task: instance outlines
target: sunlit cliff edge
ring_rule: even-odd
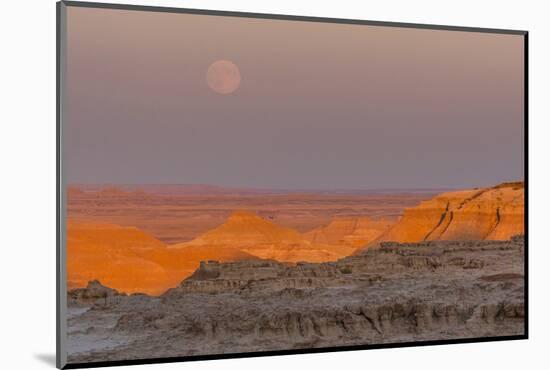
[[[202,261],[214,260],[222,262],[267,259],[290,263],[305,261],[315,263],[333,261],[377,247],[383,242],[392,241],[404,243],[437,240],[507,240],[514,235],[524,234],[524,182],[510,182],[487,188],[466,190],[443,193],[414,207],[406,209],[398,221],[365,217],[336,217],[331,222],[304,233],[282,226],[261,217],[251,210],[236,210],[220,225],[199,235],[189,242],[167,245],[154,236],[135,227],[96,222],[74,222],[70,220],[67,225],[67,268],[69,289],[85,287],[89,281],[99,280],[105,285],[126,293],[142,293],[158,295],[175,286],[194,272]],[[107,195],[116,196],[117,190],[111,189]]]

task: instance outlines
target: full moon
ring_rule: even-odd
[[[241,80],[240,72],[237,66],[232,62],[228,60],[217,60],[209,66],[206,76],[206,81],[209,87],[218,94],[230,94],[239,88]]]

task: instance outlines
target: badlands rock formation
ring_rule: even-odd
[[[84,287],[91,280],[99,280],[103,283],[122,292],[129,293],[144,293],[157,295],[174,286],[194,271],[201,260],[231,261],[269,258],[291,262],[304,261],[317,262],[335,260],[352,253],[356,249],[346,245],[333,245],[312,243],[301,234],[289,228],[279,226],[260,217],[249,211],[237,211],[230,216],[225,223],[190,242],[173,245],[169,247],[151,235],[137,228],[104,223],[76,222],[69,222],[67,226],[67,259],[68,285],[70,289]]]
[[[489,188],[458,191],[441,194],[430,200],[421,202],[417,207],[406,209],[401,219],[392,227],[371,243],[367,247],[378,244],[383,241],[412,242],[431,240],[506,240],[515,234],[524,234],[524,182],[505,183]]]
[[[151,236],[135,228],[106,224],[73,223],[69,222],[67,226],[67,268],[69,288],[76,287],[84,287],[91,280],[99,280],[111,287],[127,292],[132,292],[138,290],[152,292],[155,286],[166,282],[167,278],[166,271],[159,265],[143,257],[145,253],[165,247],[162,243]]]
[[[99,280],[103,283],[122,292],[131,293],[137,292],[157,295],[174,286],[194,271],[201,260],[216,259],[222,261],[246,260],[257,258],[245,252],[230,247],[215,249],[198,246],[180,249],[167,248],[164,244],[150,235],[134,227],[125,227],[117,225],[98,223],[81,223],[69,222],[67,226],[67,264],[68,284],[69,288],[85,287],[89,280]]]
[[[85,288],[78,288],[68,291],[68,304],[74,306],[90,304],[96,303],[102,300],[106,303],[111,300],[115,297],[123,296],[127,295],[124,293],[120,293],[116,290],[105,286],[101,284],[101,282],[97,280],[89,281]]]
[[[261,351],[449,339],[486,337],[524,334],[524,238],[518,237],[508,241],[427,241],[414,244],[382,243],[380,248],[334,262],[289,264],[272,261],[258,261],[223,263],[203,262],[194,274],[160,297],[138,296],[115,296],[108,299],[101,297],[93,301],[69,301],[68,341],[69,363]],[[94,295],[80,292],[77,297]]]
[[[352,253],[359,254],[365,249],[359,246],[371,247],[385,241],[412,242],[435,240],[505,240],[516,234],[523,234],[524,198],[523,183],[506,183],[495,187],[445,193],[423,202],[418,207],[406,209],[401,219],[391,227],[391,222],[383,219],[337,217],[327,225],[302,234],[293,229],[281,226],[265,219],[249,211],[236,211],[222,224],[188,242],[168,246],[150,234],[134,227],[87,221],[67,222],[67,267],[69,288],[82,288],[91,280],[99,280],[108,286],[127,293],[144,293],[157,295],[174,286],[194,271],[201,260],[232,261],[262,259],[272,259],[284,262],[320,262],[335,261]],[[108,188],[101,191],[118,199],[122,190],[115,188]],[[130,197],[142,197],[137,190],[126,194]],[[71,188],[68,192],[80,194],[81,190]]]
[[[383,232],[387,231],[393,222],[386,219],[375,219],[368,217],[339,217],[333,219],[328,225],[319,227],[304,234],[305,237],[313,243],[336,245],[342,245],[349,246],[353,248],[357,248],[369,243],[379,237]]]
[[[279,261],[292,262],[304,261],[315,262],[331,261],[351,254],[355,249],[347,245],[333,245],[312,242],[295,230],[283,227],[262,218],[250,211],[236,211],[229,217],[225,223],[187,243],[179,243],[170,247],[176,249],[202,246],[211,248],[215,250],[229,246],[263,259],[274,259]]]

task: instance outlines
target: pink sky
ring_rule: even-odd
[[[523,177],[523,36],[514,35],[290,21],[68,7],[68,118],[66,122],[66,155],[69,183],[200,183],[271,188],[391,188],[483,186]],[[206,70],[217,59],[228,59],[238,66],[242,78],[240,88],[229,95],[215,94],[206,83]]]

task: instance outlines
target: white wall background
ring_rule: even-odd
[[[8,369],[53,368],[55,349],[55,46],[55,0],[12,0],[2,2],[1,41],[1,80],[0,137],[1,179],[0,223],[3,237],[0,243],[1,300],[0,333],[2,341],[0,367]],[[347,18],[499,28],[526,29],[530,31],[530,250],[530,340],[522,341],[331,353],[156,365],[148,365],[147,369],[213,369],[228,370],[300,368],[333,369],[367,367],[374,369],[391,368],[424,369],[471,369],[478,368],[519,369],[526,365],[530,368],[548,368],[549,361],[546,355],[550,338],[550,298],[548,293],[550,254],[549,239],[543,236],[550,218],[545,211],[550,209],[548,191],[549,170],[547,150],[550,128],[548,84],[550,67],[550,26],[546,1],[412,0],[360,1],[253,0],[137,1],[126,0],[136,4]]]

